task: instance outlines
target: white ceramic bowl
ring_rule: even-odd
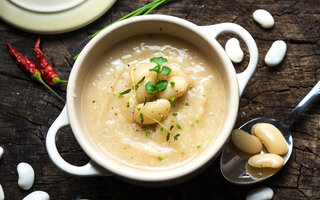
[[[74,65],[70,75],[67,91],[67,104],[59,116],[49,129],[46,141],[47,149],[50,157],[55,164],[61,169],[71,174],[82,176],[107,175],[113,175],[134,183],[155,186],[173,184],[190,177],[200,171],[216,157],[218,156],[229,137],[234,125],[237,116],[239,104],[239,99],[249,79],[253,74],[257,65],[258,59],[258,51],[255,42],[249,33],[239,25],[230,23],[226,23],[208,26],[198,26],[185,20],[175,17],[163,15],[149,15],[131,18],[117,23],[109,27],[100,33],[87,44],[80,54]],[[116,43],[132,36],[147,33],[158,33],[170,35],[187,41],[202,51],[219,69],[225,87],[226,101],[224,123],[217,139],[211,142],[200,154],[190,161],[178,167],[161,170],[144,170],[124,165],[107,156],[97,148],[88,134],[83,121],[80,108],[81,100],[81,93],[86,75],[93,62],[106,50]],[[57,150],[55,143],[55,136],[60,127],[70,124],[75,137],[84,151],[92,160],[87,165],[79,167],[71,165],[62,159]],[[215,39],[219,34],[224,32],[231,32],[237,34],[244,40],[248,47],[250,55],[249,65],[244,72],[237,75],[230,60],[227,56],[224,50]]]

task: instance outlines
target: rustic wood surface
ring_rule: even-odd
[[[52,200],[89,199],[93,200],[104,199],[163,199],[174,200],[244,199],[249,190],[261,186],[271,187],[275,192],[274,199],[320,199],[320,104],[319,100],[305,111],[292,129],[294,144],[293,154],[286,166],[274,177],[259,184],[248,186],[239,186],[228,183],[220,174],[218,158],[203,173],[188,181],[175,186],[164,188],[145,188],[132,185],[112,177],[100,177],[80,178],[64,173],[53,164],[48,156],[45,146],[45,139],[48,129],[65,105],[41,85],[30,79],[13,61],[5,48],[0,47],[0,97],[0,144],[5,150],[3,157],[0,161],[0,181],[7,199],[21,199],[32,191],[41,190],[48,192]],[[253,118],[262,116],[280,119],[286,116],[299,102],[320,78],[320,1],[316,0],[305,1],[289,0],[282,1],[270,0],[221,0],[217,1],[207,0],[177,0],[152,11],[155,13],[173,15],[201,25],[208,25],[226,22],[233,22],[239,24],[248,30],[255,39],[259,50],[259,60],[258,69],[249,83],[240,101],[240,108],[236,127]],[[73,32],[56,35],[41,35],[43,51],[63,79],[67,79],[72,68],[73,62],[72,57],[78,53],[88,41],[91,34],[124,15],[150,2],[149,0],[118,0],[110,10],[94,23]],[[33,48],[36,40],[39,35],[18,30],[0,20],[0,41],[10,43],[23,54],[34,60]],[[84,165],[89,159],[78,145],[69,127],[60,130],[57,139],[58,149],[64,158],[71,163],[77,165]],[[272,42],[279,39],[284,40],[289,48],[282,64],[274,69],[266,66],[263,59]],[[27,162],[33,166],[36,176],[34,186],[28,191],[21,190],[16,183],[18,178],[16,167],[19,162]],[[252,16],[253,11],[260,8],[267,9],[274,17],[276,24],[271,30],[265,30],[254,22]],[[235,67],[239,73],[248,64],[248,52],[244,61]],[[66,84],[53,88],[65,98]],[[223,47],[227,38],[234,35],[226,35],[219,38]],[[246,48],[242,42],[241,45],[246,52]]]

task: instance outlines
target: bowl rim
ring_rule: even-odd
[[[99,165],[112,173],[125,178],[138,181],[149,182],[160,182],[180,178],[192,173],[206,164],[211,160],[220,154],[224,145],[227,141],[230,135],[236,120],[239,106],[239,92],[238,83],[234,67],[221,45],[212,37],[207,33],[200,30],[198,25],[196,25],[186,20],[177,17],[166,15],[152,14],[154,15],[149,15],[133,17],[116,23],[105,29],[96,36],[90,40],[88,44],[84,48],[79,55],[71,71],[67,88],[67,106],[70,125],[77,141],[83,150],[88,156],[92,160]],[[99,156],[94,149],[89,146],[83,134],[79,134],[83,130],[76,124],[79,123],[76,119],[74,110],[76,102],[73,93],[75,89],[75,83],[77,79],[77,75],[87,55],[100,40],[110,33],[118,29],[131,23],[142,22],[149,22],[151,21],[164,22],[180,26],[189,30],[203,38],[211,46],[216,50],[218,57],[220,57],[226,71],[226,76],[229,78],[227,83],[230,87],[229,113],[221,129],[221,132],[215,141],[213,145],[206,147],[206,150],[197,155],[197,159],[193,159],[185,164],[173,168],[156,171],[145,170],[137,169],[133,167],[127,166],[121,163],[115,164],[111,162],[107,163],[107,159],[99,159]]]

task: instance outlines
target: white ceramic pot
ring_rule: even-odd
[[[89,42],[82,51],[75,63],[70,75],[67,91],[67,104],[50,128],[47,135],[46,144],[49,155],[52,160],[59,168],[68,173],[79,176],[108,176],[113,175],[130,182],[151,186],[156,186],[174,184],[193,176],[196,174],[218,156],[229,137],[235,123],[239,106],[239,99],[246,85],[256,69],[258,60],[258,50],[253,38],[246,30],[237,24],[229,23],[225,23],[207,26],[198,26],[185,20],[175,17],[163,15],[148,15],[131,18],[117,23],[109,27],[100,33]],[[82,118],[80,106],[81,102],[81,93],[86,75],[93,61],[97,59],[102,53],[116,43],[132,36],[147,33],[161,33],[170,35],[187,41],[201,50],[219,70],[224,84],[226,97],[225,117],[223,126],[216,140],[212,141],[200,154],[190,161],[178,167],[161,170],[145,170],[123,165],[108,156],[99,150],[89,137]],[[60,128],[69,124],[78,142],[86,154],[90,157],[91,161],[84,166],[75,166],[68,163],[62,158],[57,150],[55,143],[56,134]],[[248,47],[250,55],[250,60],[246,70],[236,75],[234,67],[224,50],[216,40],[219,35],[225,32],[234,33],[241,37]]]

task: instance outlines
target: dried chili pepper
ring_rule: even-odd
[[[14,58],[18,65],[32,77],[41,83],[46,87],[60,99],[63,101],[65,101],[64,99],[53,90],[42,80],[40,71],[39,70],[34,63],[22,55],[8,43],[4,43],[7,47],[9,50],[10,55]]]
[[[38,68],[39,67],[41,75],[42,75],[44,80],[50,85],[56,85],[60,83],[66,83],[69,81],[63,80],[62,81],[54,69],[50,64],[47,59],[44,55],[40,48],[40,38],[38,38],[38,39],[35,46],[35,52],[37,64]]]

